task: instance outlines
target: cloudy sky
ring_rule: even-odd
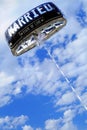
[[[45,2],[50,1],[48,0],[31,0],[33,1],[27,0],[0,0],[0,60],[0,130],[87,130],[87,0],[77,0],[79,1],[73,0],[50,0],[56,4],[62,11],[64,15],[67,20],[67,24],[61,31],[57,33],[44,43],[45,44],[35,48],[22,55],[18,57],[14,57],[11,53],[4,36],[5,31],[10,24],[20,16],[29,10],[38,5]],[[48,54],[47,50],[43,47],[46,46],[54,58],[56,63],[61,70],[59,70]]]

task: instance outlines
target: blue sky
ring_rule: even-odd
[[[5,31],[10,24],[20,16],[29,10],[38,5],[45,2],[49,2],[46,0],[33,0],[33,2],[28,0],[22,0],[24,1],[18,0],[13,1],[11,0],[1,0],[0,7],[0,13],[1,11],[0,20],[0,130],[87,130],[87,0],[78,0],[78,4],[75,0],[49,0],[56,4],[60,8],[64,14],[67,20],[67,25],[61,30],[49,39],[42,45],[33,49],[22,55],[18,57],[14,57],[11,53],[4,36]],[[67,77],[70,82],[69,85],[64,77],[53,62],[47,52],[44,48],[45,45],[48,48],[55,59],[57,64],[59,65],[61,69]],[[74,88],[75,92],[71,89]]]

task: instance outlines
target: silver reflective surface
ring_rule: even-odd
[[[30,48],[34,47],[36,44],[37,40],[36,40],[34,35],[33,35],[29,37],[30,38],[25,41],[21,43],[23,44],[20,44],[16,50],[16,54],[18,55],[22,52],[24,51],[24,52],[28,50]]]
[[[46,28],[46,24],[45,27],[43,27],[37,30],[30,35],[26,40],[22,41],[22,43],[16,48],[15,53],[16,56],[20,55],[25,52],[35,47],[36,46],[40,45],[42,42],[43,41],[47,39],[56,32],[60,29],[66,24],[66,20],[64,19],[63,19],[59,21],[57,20],[56,22],[50,23]]]

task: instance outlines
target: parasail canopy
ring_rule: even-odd
[[[38,44],[38,38],[42,39],[43,41],[47,39],[52,36],[52,35],[58,31],[64,26],[66,25],[66,20],[61,12],[52,2],[48,2],[40,5],[27,12],[22,16],[20,17],[8,27],[5,33],[6,38],[9,46],[13,55],[17,56],[22,54],[40,44],[40,41]]]

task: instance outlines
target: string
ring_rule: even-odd
[[[61,74],[64,78],[67,83],[70,87],[71,89],[74,93],[80,102],[82,106],[83,106],[86,111],[87,111],[87,107],[83,102],[81,98],[76,91],[74,87],[71,83],[67,76],[65,74],[62,70],[60,66],[56,63],[56,61],[54,57],[50,52],[46,46],[44,46],[45,51],[46,50],[52,61],[55,65],[58,71],[60,71]]]

